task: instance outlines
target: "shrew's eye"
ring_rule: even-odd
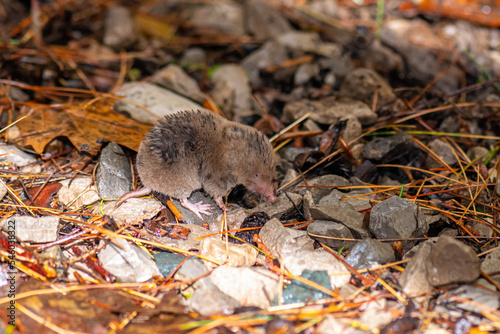
[[[259,173],[256,173],[255,176],[257,179],[259,177]]]

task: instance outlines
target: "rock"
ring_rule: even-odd
[[[253,266],[256,262],[257,256],[259,253],[254,247],[249,244],[239,244],[227,243],[223,240],[212,238],[204,238],[201,242],[199,252],[205,257],[225,264],[229,266]],[[214,264],[207,262],[206,266],[211,266]]]
[[[7,93],[10,98],[14,101],[25,102],[29,101],[30,97],[28,94],[24,93],[25,92],[21,89],[17,87],[13,86],[11,86],[3,88],[3,92],[4,92],[8,89]]]
[[[494,280],[500,283],[500,271],[499,273],[500,265],[500,249],[496,247],[496,249],[491,252],[492,253],[487,254],[484,260],[481,265],[481,270],[485,273],[489,275]]]
[[[180,204],[180,200],[172,198],[172,202],[182,215],[185,223],[202,225],[204,221],[210,224],[216,220],[218,216],[222,214],[222,210],[218,207],[213,198],[206,194],[202,191],[194,191],[188,199],[192,203],[197,203],[201,201],[206,204],[211,204],[211,215],[207,216],[202,214],[202,220],[193,212],[185,208]]]
[[[263,202],[253,209],[255,211],[262,211],[268,214],[269,218],[278,218],[300,206],[302,199],[301,195],[289,192],[284,192],[278,196],[276,202],[272,203],[268,201]]]
[[[13,164],[18,167],[23,167],[27,166],[36,162],[37,160],[33,155],[26,153],[15,146],[11,145],[0,144],[0,162],[5,165]]]
[[[190,19],[188,20],[189,24],[195,27],[203,29],[207,28],[220,30],[222,32],[229,35],[238,36],[242,36],[245,34],[244,23],[244,14],[242,6],[240,4],[230,3],[209,3],[202,6],[193,7]]]
[[[225,222],[224,221],[224,215],[222,214],[218,215],[213,221],[210,225],[210,231],[215,232],[213,233],[219,232],[224,229],[222,227],[223,223],[227,224],[227,229],[232,230],[239,229],[241,224],[248,215],[247,211],[241,208],[237,208],[232,210],[231,210],[226,213]]]
[[[109,8],[106,16],[103,43],[108,46],[118,50],[129,47],[137,41],[138,37],[138,33],[131,13],[129,9],[121,6],[114,6]]]
[[[186,261],[177,272],[174,277],[177,280],[189,282],[195,280],[193,284],[188,289],[183,292],[192,297],[185,299],[186,305],[192,310],[206,316],[219,313],[229,314],[233,313],[236,308],[242,305],[235,299],[225,294],[214,285],[210,277],[197,278],[205,274],[208,270],[199,259],[191,258]]]
[[[180,263],[186,259],[186,257],[182,255],[176,253],[170,252],[161,252],[153,255],[159,270],[163,275],[165,277],[167,277],[177,268]]]
[[[393,315],[397,308],[403,314],[405,309],[396,303],[392,303],[386,299],[378,299],[367,303],[363,307],[363,312],[360,318],[360,320],[369,330],[374,331],[379,330],[377,329],[382,328],[393,320]],[[394,305],[387,305],[392,304]]]
[[[89,205],[99,200],[99,197],[94,185],[92,185],[92,178],[88,177],[78,177],[71,180],[64,180],[59,182],[63,185],[57,194],[60,202],[72,209],[77,209],[83,206]]]
[[[330,283],[333,288],[337,288],[349,282],[350,276],[347,272],[347,270],[343,264],[330,254],[322,249],[318,249],[313,251],[302,249],[296,253],[283,256],[283,260],[282,264],[295,276],[299,276],[303,274],[304,270],[315,271],[326,271],[330,277]],[[347,273],[344,275],[334,275],[339,273]]]
[[[283,305],[295,303],[308,303],[323,299],[331,298],[331,296],[306,284],[296,280],[292,280],[291,284],[287,284],[283,291],[281,301]],[[305,269],[302,274],[301,277],[318,284],[329,290],[331,290],[330,278],[325,270],[319,271],[312,271]],[[278,304],[277,302],[273,304]]]
[[[108,202],[93,208],[93,214],[101,214],[108,215],[114,219],[117,222],[121,224],[126,224],[135,225],[141,223],[145,219],[151,219],[158,214],[162,207],[162,204],[154,198],[130,198],[118,207],[116,207],[116,201]]]
[[[7,186],[2,183],[0,183],[0,200],[2,200],[7,193],[8,192],[7,187]]]
[[[445,52],[450,52],[449,47],[443,48],[443,44],[442,39],[434,34],[431,29],[429,24],[421,20],[392,19],[385,22],[381,32],[381,42],[402,56],[405,62],[407,68],[403,71],[409,79],[413,78],[419,81],[424,85],[434,80],[438,74],[448,69],[433,85],[438,89],[447,92],[452,92],[459,88],[461,80],[461,70],[454,64],[449,64],[430,50],[441,49]],[[453,57],[450,53],[450,60]]]
[[[259,84],[260,76],[260,71],[271,66],[275,66],[289,59],[287,48],[274,40],[270,40],[257,50],[253,52],[241,61],[241,65],[247,73],[251,84],[255,86]]]
[[[151,82],[189,98],[201,104],[205,101],[205,94],[200,89],[196,81],[192,78],[179,66],[174,64],[171,64],[160,70],[153,75]]]
[[[183,224],[182,227],[186,228],[190,231],[188,235],[186,240],[178,239],[172,239],[166,235],[158,240],[163,244],[167,246],[189,251],[194,250],[199,250],[201,242],[207,236],[213,233],[201,226],[193,224]]]
[[[102,199],[116,199],[132,190],[132,175],[128,159],[121,147],[113,142],[107,145],[102,151],[99,160],[99,165],[97,170],[96,179],[97,187],[99,194]]]
[[[213,271],[210,276],[212,282],[217,288],[227,295],[235,299],[244,306],[252,306],[266,309],[271,306],[270,302],[274,297],[278,295],[280,286],[278,280],[278,276],[270,271],[263,268],[249,268],[220,266]]]
[[[118,278],[120,282],[144,282],[155,276],[163,277],[155,263],[148,252],[136,245],[130,243],[123,239],[115,238],[112,241],[108,241],[107,245],[98,253],[97,257],[102,264],[103,268]],[[104,243],[102,239],[100,245]]]
[[[287,146],[280,150],[280,154],[282,158],[286,159],[288,161],[293,163],[299,154],[305,153],[313,151],[313,148],[307,147],[299,147]]]
[[[415,147],[410,137],[405,132],[399,132],[394,135],[389,137],[378,137],[365,144],[362,150],[362,154],[363,158],[382,163],[389,163],[407,154],[415,149]]]
[[[204,49],[199,47],[191,47],[186,49],[183,53],[180,63],[184,66],[190,66],[200,64],[205,64],[206,62],[206,54]]]
[[[396,197],[392,197],[388,199],[376,204],[371,211],[368,229],[374,234],[377,239],[402,239],[423,237],[428,231],[429,227],[426,222],[423,212],[413,203],[406,199]],[[414,241],[402,241],[404,249],[407,250],[416,243]]]
[[[393,71],[402,72],[404,68],[404,62],[401,56],[392,50],[381,43],[380,40],[376,39],[368,47],[362,56],[362,61],[371,68],[372,68],[378,71],[387,73]]]
[[[346,262],[358,270],[363,269],[368,269],[379,266],[383,264],[395,261],[395,257],[394,252],[390,244],[380,242],[380,241],[372,239],[365,239],[364,241],[359,243],[354,247],[346,258]]]
[[[235,120],[240,120],[245,117],[253,114],[251,107],[251,90],[248,78],[244,68],[239,65],[233,64],[225,64],[217,68],[213,73],[211,79],[213,87],[211,96],[216,104],[223,106],[223,112],[229,118]],[[231,100],[226,102],[226,95]],[[229,108],[225,108],[226,104]]]
[[[299,183],[295,188],[295,192],[299,194],[304,195],[308,191],[310,191],[315,202],[319,202],[321,198],[329,194],[334,186],[349,186],[350,184],[348,180],[337,175],[328,174],[323,176],[316,177],[310,180],[308,180],[307,185],[309,187],[306,187],[304,182]]]
[[[379,176],[376,165],[374,163],[367,159],[368,160],[364,160],[362,164],[357,167],[354,173],[354,176],[364,182],[368,183],[377,184],[377,180],[379,179]],[[387,184],[385,183],[379,182],[381,183],[379,184]],[[364,145],[363,146],[363,147],[367,145],[368,145],[368,143]]]
[[[310,208],[310,214],[312,219],[319,220],[326,220],[335,221],[341,223],[347,227],[356,239],[362,238],[366,238],[370,237],[368,232],[364,226],[363,220],[365,215],[343,205],[319,204]]]
[[[486,147],[480,146],[475,146],[471,148],[467,151],[468,158],[469,157],[472,161],[476,160],[479,164],[485,161],[488,156],[489,152],[489,151]]]
[[[435,153],[441,160],[449,166],[451,166],[457,163],[457,159],[453,153],[453,150],[451,146],[440,139],[433,139],[428,145],[429,149]],[[426,159],[426,164],[429,169],[443,167],[442,164],[437,161],[429,154]]]
[[[306,231],[299,231],[284,227],[278,219],[272,219],[267,222],[261,230],[259,234],[263,242],[270,250],[273,256],[279,258],[286,256],[292,256],[301,250],[306,250],[310,251],[314,250],[313,241],[312,239],[308,237]]]
[[[320,220],[316,220],[308,225],[307,230],[309,236],[313,238],[313,239],[330,247],[337,251],[341,249],[348,250],[354,246],[356,242],[348,240],[340,240],[337,238],[344,239],[354,239],[353,235],[347,227],[341,223],[333,221]],[[327,237],[335,238],[336,239],[331,239]]]
[[[464,311],[479,315],[484,313],[485,308],[489,308],[491,310],[498,310],[500,306],[500,301],[498,297],[498,293],[493,293],[479,286],[467,285],[463,285],[448,292],[446,297],[443,295],[438,298],[438,303],[446,303],[443,297],[447,298],[449,297],[456,296],[456,308]],[[468,302],[470,301],[474,301],[474,303]]]
[[[258,39],[265,40],[292,30],[291,26],[287,19],[282,15],[281,11],[264,1],[260,0],[245,0],[245,24],[248,32],[253,35]]]
[[[286,104],[283,111],[283,122],[292,122],[298,119],[307,113],[311,112],[309,118],[317,123],[330,125],[336,123],[349,115],[356,117],[364,126],[372,123],[377,119],[377,115],[364,103],[346,98],[339,99],[333,98],[327,98],[320,101],[302,100]]]
[[[411,260],[402,274],[399,281],[404,292],[410,296],[417,296],[429,292],[432,288],[427,279],[427,274],[426,263],[431,252],[432,247],[437,241],[432,239],[422,243],[419,245],[415,255],[411,256],[408,252],[405,256],[411,257]]]
[[[319,67],[317,64],[313,63],[304,63],[306,64],[299,65],[294,75],[294,81],[295,85],[300,85],[308,83],[311,79],[319,75]]]
[[[357,68],[346,76],[340,88],[340,94],[343,96],[362,101],[369,105],[373,104],[374,94],[377,90],[377,106],[379,107],[384,106],[393,102],[397,99],[390,86],[379,74],[372,70],[364,68]]]
[[[341,48],[339,45],[332,43],[327,43],[322,41],[319,36],[316,32],[297,31],[293,30],[282,34],[276,37],[276,41],[289,49],[299,51],[312,53],[320,55],[331,58],[340,57],[341,55]]]
[[[13,216],[0,222],[0,227],[11,233],[15,234],[16,238],[23,242],[30,242],[41,243],[54,241],[58,239],[59,225],[59,217],[55,216],[34,217],[28,216]]]
[[[440,236],[437,242],[432,249],[426,264],[427,278],[430,284],[435,287],[457,283],[467,283],[476,280],[480,275],[480,263],[475,251],[470,247],[461,242],[454,239],[448,236]]]
[[[357,198],[351,198],[358,196],[371,193],[373,189],[367,188],[364,189],[354,189],[348,192],[343,192],[337,189],[333,189],[329,194],[320,199],[318,204],[323,205],[338,205],[350,209],[357,211],[361,211],[366,210],[372,208],[368,200],[375,200],[375,194],[367,195]]]
[[[150,83],[144,82],[142,83],[127,83],[122,86],[117,93],[117,95],[124,95],[124,101],[117,101],[113,107],[116,111],[129,113],[130,117],[140,122],[147,123],[153,123],[165,116],[181,110],[203,109],[201,106],[187,99],[168,90],[159,87]],[[126,102],[125,100],[129,101],[147,109],[149,112]]]

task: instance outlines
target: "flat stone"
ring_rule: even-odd
[[[429,292],[432,288],[427,279],[427,274],[426,263],[430,254],[433,244],[437,241],[428,240],[418,246],[418,249],[412,257],[405,270],[402,274],[399,281],[404,292],[410,296],[417,296],[423,293]]]
[[[108,215],[121,224],[129,224],[133,225],[141,223],[145,219],[150,219],[157,215],[162,208],[162,204],[154,198],[130,198],[118,207],[116,207],[116,201],[107,202],[102,205],[96,206],[92,209],[94,214],[101,214]]]
[[[15,146],[11,145],[0,144],[0,162],[4,165],[13,164],[18,167],[23,167],[31,164],[36,162],[37,160],[33,155],[26,153]]]
[[[363,146],[362,153],[363,158],[383,163],[389,163],[407,154],[416,149],[410,137],[405,132],[399,132],[391,137],[378,137],[373,139]]]
[[[245,24],[249,33],[253,34],[258,39],[265,40],[269,38],[272,38],[281,34],[292,30],[292,27],[288,21],[283,15],[281,11],[270,5],[266,1],[258,0],[245,0]]]
[[[307,250],[311,251],[314,250],[314,241],[309,237],[305,231],[300,231],[284,227],[282,223],[277,218],[270,220],[264,225],[259,234],[263,242],[270,250],[272,255],[279,258],[289,255],[292,256],[298,251],[303,250]]]
[[[13,216],[0,222],[0,226],[10,233],[13,232],[18,240],[25,242],[33,242],[37,243],[50,242],[54,241],[58,239],[59,225],[59,217],[55,216],[34,217],[30,216]]]
[[[363,238],[367,238],[370,236],[368,232],[364,226],[364,215],[352,209],[342,205],[330,205],[320,204],[314,206],[309,209],[310,214],[312,219],[319,220],[327,220],[339,222],[348,227],[351,232],[356,239]]]
[[[307,187],[303,181],[298,184],[295,188],[295,192],[299,194],[304,195],[308,191],[310,191],[315,202],[317,203],[323,197],[331,193],[333,186],[349,186],[350,182],[346,179],[340,176],[336,175],[329,174],[327,175],[320,176],[307,181]]]
[[[259,205],[252,210],[257,211],[262,211],[266,213],[270,218],[279,218],[284,214],[296,209],[294,207],[299,207],[302,202],[302,196],[291,192],[282,193],[282,194],[278,196],[276,202],[272,203],[267,200]]]
[[[114,106],[114,109],[120,112],[128,113],[130,117],[140,122],[147,123],[154,123],[163,117],[183,110],[189,110],[204,109],[199,105],[169,90],[157,86],[151,83],[145,82],[141,83],[126,83],[118,90],[117,95],[124,95],[124,101],[117,101]],[[125,100],[129,101],[142,107],[140,108],[126,102]]]
[[[186,259],[186,256],[181,255],[176,253],[164,251],[159,253],[154,254],[153,256],[156,262],[158,268],[163,275],[167,277],[177,268],[180,263]]]
[[[214,238],[204,238],[201,242],[199,252],[205,257],[233,267],[246,266],[253,266],[256,262],[259,253],[251,244],[239,244],[227,243],[222,240]],[[214,266],[212,262],[207,262],[206,266]]]
[[[457,163],[457,159],[453,153],[453,150],[451,146],[440,139],[433,139],[428,145],[429,149],[433,151],[439,158],[449,166],[451,166]],[[443,167],[442,164],[437,161],[429,155],[426,159],[427,167],[430,168],[438,168]]]
[[[234,3],[218,3],[211,3],[201,6],[193,6],[191,16],[188,22],[195,27],[217,29],[224,33],[235,36],[242,36],[245,34],[244,23],[244,13],[242,5]]]

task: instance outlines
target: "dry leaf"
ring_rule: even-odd
[[[68,104],[61,107],[34,107],[26,114],[30,116],[17,124],[22,136],[13,141],[23,146],[32,146],[37,153],[43,153],[45,146],[56,137],[63,136],[67,137],[79,151],[86,151],[93,155],[97,154],[104,142],[115,142],[133,150],[137,151],[141,141],[150,127],[137,122],[116,112],[112,108],[112,102],[108,100],[101,100],[94,103],[80,103]]]

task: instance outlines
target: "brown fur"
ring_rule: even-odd
[[[273,149],[266,137],[256,129],[234,122],[229,121],[211,112],[200,110],[195,111],[183,111],[167,116],[156,124],[146,136],[140,146],[137,158],[137,167],[139,175],[144,186],[158,192],[177,198],[187,198],[195,190],[202,188],[213,197],[224,196],[234,186],[242,184],[252,191],[257,192],[274,202],[276,189],[274,184],[276,177],[274,154]]]

